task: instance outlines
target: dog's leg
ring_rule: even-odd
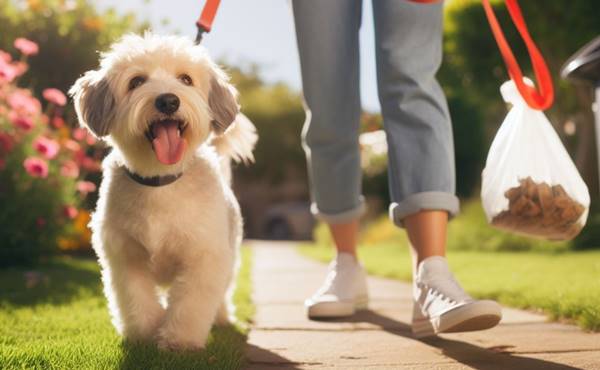
[[[227,298],[221,302],[215,320],[215,324],[219,326],[227,326],[233,324],[235,320],[232,313],[233,307],[229,304]]]
[[[218,310],[223,301],[227,288],[231,271],[233,267],[233,255],[206,253],[194,261],[186,261],[186,267],[178,273],[169,291],[167,314],[163,326],[159,329],[158,344],[161,348],[177,350],[182,349],[200,349],[204,347]]]
[[[215,320],[215,324],[221,326],[226,326],[231,325],[238,322],[235,313],[236,308],[233,302],[233,297],[236,287],[236,283],[235,279],[237,274],[238,267],[237,265],[228,282],[228,288],[226,294],[219,307]]]
[[[110,253],[107,253],[107,261],[103,265],[102,271],[106,294],[114,323],[120,333],[130,340],[152,340],[165,315],[165,309],[160,305],[156,289],[156,283],[148,267],[147,258],[141,247],[133,242],[123,243],[119,249],[113,244]]]

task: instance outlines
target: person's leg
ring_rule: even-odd
[[[421,261],[433,256],[445,256],[448,215],[448,212],[441,210],[424,210],[405,217],[404,222],[412,249],[413,263],[413,270],[414,272]]]
[[[418,4],[405,1],[383,0],[373,2],[375,25],[378,89],[388,143],[389,163],[389,182],[391,199],[390,216],[396,225],[403,226],[405,217],[423,210],[443,210],[452,215],[458,213],[459,203],[455,193],[454,152],[450,119],[444,94],[435,77],[441,62],[442,3],[428,4]]]
[[[359,225],[359,220],[357,219],[351,221],[337,224],[328,224],[331,235],[338,254],[341,253],[347,253],[357,259],[357,251],[356,253]]]
[[[307,158],[312,204],[311,208],[314,215],[328,224],[338,253],[330,268],[330,275],[317,294],[307,301],[308,313],[310,317],[329,316],[343,316],[351,314],[366,300],[366,291],[362,269],[356,260],[356,244],[359,218],[364,211],[364,201],[361,195],[361,178],[360,157],[358,141],[360,113],[358,34],[361,20],[361,0],[332,0],[322,1],[292,0],[307,117],[303,132],[303,143]]]
[[[388,144],[390,193],[393,202],[390,207],[390,216],[395,224],[406,229],[413,252],[415,308],[413,318],[413,330],[417,336],[431,335],[440,332],[484,329],[496,324],[500,318],[500,307],[493,301],[473,301],[460,287],[449,270],[445,257],[447,221],[459,211],[459,203],[455,193],[454,152],[450,119],[444,94],[435,77],[442,58],[442,2],[431,4],[417,4],[406,1],[373,0],[375,24],[378,87]]]
[[[313,213],[320,219],[330,224],[348,223],[357,219],[362,214],[364,206],[361,194],[361,172],[358,140],[360,113],[358,32],[361,20],[361,0],[338,0],[324,1],[296,0],[292,2],[302,76],[303,90],[307,118],[303,131],[303,144],[307,158]]]

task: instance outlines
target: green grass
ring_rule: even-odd
[[[234,297],[237,308],[236,315],[242,324],[231,327],[213,329],[206,349],[201,352],[172,352],[160,351],[153,345],[129,344],[122,341],[111,325],[102,289],[98,267],[95,261],[67,258],[57,258],[35,268],[46,277],[35,287],[27,289],[23,269],[6,269],[0,271],[0,369],[34,368],[39,369],[238,369],[244,365],[243,350],[247,332],[246,325],[254,314],[254,308],[251,301],[251,283],[250,279],[251,253],[250,248],[242,248],[242,261]]]
[[[475,297],[495,299],[508,306],[531,309],[541,309],[553,319],[571,319],[583,328],[600,332],[600,251],[554,253],[512,252],[451,251],[448,255],[449,262],[455,274],[465,289]],[[405,246],[382,244],[359,248],[359,256],[370,274],[407,281],[411,280],[410,254]],[[309,257],[325,262],[333,258],[333,248],[311,245],[305,245],[300,248],[301,253]]]

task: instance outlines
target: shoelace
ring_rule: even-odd
[[[455,304],[461,301],[465,301],[471,299],[471,298],[462,288],[454,278],[453,276],[444,278],[431,280],[429,283],[417,283],[421,289],[424,288],[428,293],[435,297],[439,297],[443,302],[447,302],[451,304]]]

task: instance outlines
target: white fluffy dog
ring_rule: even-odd
[[[256,138],[254,126],[240,113],[235,91],[222,70],[210,60],[204,48],[195,45],[186,38],[147,34],[143,36],[128,35],[112,46],[110,51],[102,55],[100,68],[86,73],[76,81],[71,91],[80,123],[113,147],[103,164],[103,179],[96,211],[92,217],[93,245],[101,265],[105,292],[115,327],[129,340],[155,340],[160,347],[172,349],[198,349],[204,347],[212,325],[228,323],[231,310],[227,292],[233,280],[237,250],[242,240],[242,222],[238,204],[229,185],[229,159],[252,160],[252,151]],[[159,287],[167,287],[166,300],[161,300]]]

